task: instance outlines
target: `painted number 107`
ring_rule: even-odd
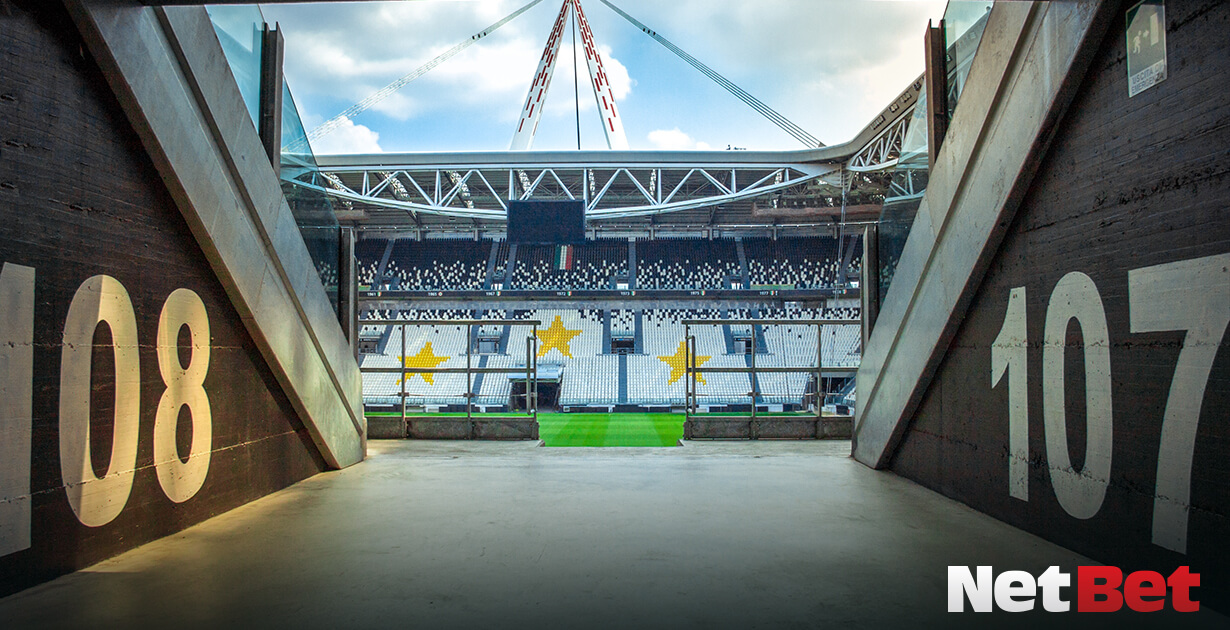
[[[1191,472],[1197,429],[1204,393],[1220,343],[1230,321],[1230,253],[1130,270],[1127,289],[1131,333],[1182,331],[1184,335],[1162,420],[1152,523],[1152,543],[1180,553],[1186,553]],[[1110,343],[1104,305],[1094,281],[1081,272],[1066,274],[1054,288],[1047,305],[1042,346],[1042,408],[1047,460],[1053,490],[1061,507],[1074,518],[1087,519],[1095,515],[1102,505],[1110,478],[1113,437]],[[1003,325],[991,348],[991,385],[994,389],[1007,374],[1009,407],[1009,495],[1028,502],[1028,437],[1026,288],[1012,288]],[[1082,470],[1076,471],[1070,461],[1067,441],[1064,359],[1067,329],[1072,319],[1078,323],[1083,343],[1086,407],[1086,451]]]

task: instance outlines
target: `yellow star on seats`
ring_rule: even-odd
[[[431,342],[427,342],[423,348],[416,355],[409,357],[401,357],[405,368],[434,368],[448,360],[448,356],[436,356],[433,351]],[[434,385],[434,373],[417,373],[415,374],[406,374],[402,378],[412,378],[417,375],[422,377],[425,382],[430,385]],[[402,383],[399,378],[399,385]]]
[[[673,384],[686,374],[687,354],[685,343],[681,341],[677,351],[674,355],[660,356],[658,358],[672,368],[671,371],[668,384]],[[696,367],[702,366],[708,362],[713,357],[709,356],[695,355],[695,362]],[[696,377],[697,382],[702,383],[706,383],[703,375],[698,373]]]
[[[569,330],[564,327],[561,316],[557,315],[551,325],[545,330],[535,331],[540,343],[537,356],[541,358],[547,355],[551,349],[555,349],[565,357],[572,358],[569,345],[572,339],[581,334],[582,330]]]

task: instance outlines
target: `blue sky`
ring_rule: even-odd
[[[923,69],[923,32],[928,20],[941,17],[945,2],[932,0],[612,0],[617,5],[829,145],[847,141]],[[528,0],[411,1],[262,6],[267,21],[280,23],[287,42],[286,75],[308,129],[315,126],[525,4]],[[505,150],[561,0],[547,0],[314,144],[316,153]],[[582,0],[611,79],[632,149],[723,149],[732,146],[754,149],[797,149],[801,144],[596,0]],[[533,149],[575,149],[577,128],[568,36]],[[581,108],[582,147],[586,149],[606,148],[592,93],[588,91],[582,59]]]

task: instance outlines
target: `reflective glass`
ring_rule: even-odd
[[[318,169],[292,94],[288,85],[283,83],[282,143],[281,164],[284,194],[335,311],[338,309],[339,281],[340,231],[331,200],[324,193],[292,184],[296,178],[308,182]]]
[[[263,17],[258,7],[254,5],[207,6],[212,23],[254,124],[258,128],[262,47]]]
[[[879,300],[883,302],[890,287],[929,179],[929,158],[927,108],[928,95],[925,86],[919,95],[903,139],[898,163],[891,174],[891,193],[886,194],[878,226]],[[946,57],[948,80],[948,115],[950,119],[962,95],[993,1],[950,0],[944,14]]]
[[[303,123],[288,85],[283,82],[281,176],[284,195],[335,312],[338,308],[339,289],[340,229],[330,199],[323,193],[293,185],[292,180],[313,181],[318,170]],[[254,130],[259,128],[259,108],[261,81],[262,34],[266,22],[258,6],[252,5],[207,6],[216,32],[253,122]]]
[[[948,4],[944,14],[949,93],[948,100],[949,116],[953,113],[963,91],[968,73],[986,24],[986,20],[993,3],[988,1],[952,0]]]

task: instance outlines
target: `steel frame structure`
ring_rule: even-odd
[[[850,159],[846,166],[848,170],[855,172],[875,172],[884,171],[897,166],[904,140],[914,108],[912,104],[894,121],[887,126],[869,142],[855,153]]]
[[[419,214],[475,221],[505,221],[508,200],[584,200],[589,220],[637,219],[675,211],[714,208],[734,202],[748,202],[778,193],[835,198],[851,188],[855,173],[870,176],[902,169],[898,161],[922,80],[918,79],[882,111],[879,116],[850,142],[826,147],[789,151],[519,151],[464,153],[417,153],[329,156],[315,156],[316,163],[283,170],[286,182],[327,195],[347,210],[382,208],[404,212],[419,226]],[[563,21],[577,0],[565,0],[542,63],[555,61]],[[886,197],[915,195],[913,172],[883,185]],[[527,100],[527,108],[545,94],[546,86],[535,83]],[[535,80],[550,76],[541,66]]]
[[[611,155],[584,152],[565,162],[534,160],[534,154],[507,153],[502,160],[486,162],[469,160],[458,154],[427,158],[424,163],[397,163],[397,158],[377,165],[363,165],[360,160],[348,165],[323,166],[319,174],[307,170],[293,184],[320,192],[349,204],[360,203],[420,213],[475,219],[505,220],[508,200],[583,199],[589,219],[616,219],[698,208],[756,197],[823,181],[839,187],[849,178],[839,163],[729,160],[732,152],[700,154],[701,159],[691,163],[652,159],[655,153],[640,154],[649,160],[612,161],[600,159]],[[728,162],[706,160],[702,157],[726,157]]]

